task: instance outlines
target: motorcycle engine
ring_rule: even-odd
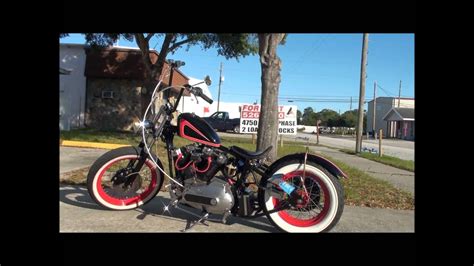
[[[217,214],[223,214],[231,209],[234,204],[234,197],[229,184],[225,181],[223,177],[215,176],[218,171],[226,164],[227,158],[224,154],[217,150],[212,148],[197,144],[192,144],[179,149],[174,152],[175,164],[177,171],[177,177],[184,181],[184,189],[175,188],[169,192],[175,197],[180,198],[180,202],[191,206],[195,208],[202,209],[210,213]]]
[[[234,203],[234,198],[232,192],[228,183],[218,177],[214,177],[209,184],[201,182],[193,183],[192,184],[190,180],[184,183],[191,183],[187,185],[182,198],[179,202],[185,203],[191,206],[199,209],[203,209],[210,213],[217,214],[223,214],[228,211],[233,207]]]

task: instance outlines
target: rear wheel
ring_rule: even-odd
[[[307,161],[305,173],[303,179],[303,166],[302,161],[298,159],[284,161],[272,167],[269,177],[278,174],[283,174],[282,179],[287,182],[293,184],[297,192],[303,200],[287,209],[278,212],[270,213],[268,212],[289,202],[285,200],[280,200],[271,196],[267,190],[259,189],[259,194],[260,204],[272,224],[281,230],[287,232],[325,232],[330,230],[339,220],[342,214],[344,205],[344,199],[342,187],[340,183],[336,178],[323,168],[317,164]],[[267,180],[262,179],[261,184],[263,188],[267,185]]]
[[[87,185],[89,193],[95,202],[106,208],[114,210],[126,210],[133,209],[146,203],[153,199],[159,191],[163,180],[161,172],[156,167],[151,159],[148,157],[139,172],[133,172],[133,167],[138,161],[140,157],[139,152],[135,147],[123,147],[108,152],[101,156],[92,166],[88,174],[87,181]],[[137,176],[133,179],[129,179],[135,176]]]

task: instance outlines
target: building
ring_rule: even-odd
[[[68,130],[72,128],[79,128],[84,126],[85,110],[86,82],[86,78],[84,75],[86,56],[84,48],[84,45],[76,44],[60,44],[59,59],[60,74],[59,77],[59,91],[60,95],[59,126],[61,130]]]
[[[202,99],[198,98],[196,101],[196,97],[192,95],[187,96],[183,96],[180,101],[177,110],[180,113],[193,113],[201,117],[205,117],[210,115],[211,105]],[[213,99],[208,87],[204,80],[200,80],[195,78],[189,77],[188,84],[192,86],[196,84],[196,86],[201,88],[204,94],[210,98]]]
[[[371,133],[374,129],[378,133],[380,129],[382,129],[384,137],[390,137],[406,139],[414,139],[414,118],[415,98],[377,97],[375,101],[375,121],[374,118],[374,100],[368,102],[366,131]]]
[[[88,48],[86,50],[87,57],[86,60],[85,75],[87,79],[86,122],[87,126],[99,129],[108,130],[132,130],[136,122],[143,119],[142,115],[148,105],[152,91],[148,91],[145,87],[145,79],[146,73],[144,64],[142,58],[141,52],[138,48],[122,47],[110,47],[105,49],[99,50]],[[164,75],[161,88],[169,86],[169,65],[165,62],[162,72],[153,77],[156,82]],[[180,70],[176,70],[173,74],[172,84],[177,86],[187,84],[189,78],[183,74]],[[155,50],[150,50],[150,57],[153,65],[158,58],[158,54]],[[176,95],[179,90],[175,88],[170,95],[171,98]]]
[[[60,129],[65,130],[86,127],[104,130],[132,130],[141,119],[141,115],[146,107],[151,95],[144,89],[145,71],[141,56],[141,52],[138,48],[114,46],[99,50],[95,50],[84,44],[60,44]],[[204,100],[185,94],[178,106],[177,110],[179,113],[188,112],[203,117],[209,116],[216,112],[218,103],[213,97],[207,85],[204,82],[198,85],[208,97],[214,100],[213,104],[209,104]],[[220,101],[219,110],[229,112],[229,118],[240,118],[240,106],[250,103],[233,103]],[[204,81],[188,77],[177,69],[173,76],[173,85],[194,84]],[[165,74],[162,87],[168,86],[169,80],[169,66],[166,62],[162,73]],[[159,54],[154,50],[150,50],[152,62],[155,63]],[[176,96],[178,91],[174,90],[170,96]],[[157,76],[154,80],[158,80],[162,76]]]
[[[86,45],[72,44],[60,44],[60,73],[67,71],[70,75],[60,75],[60,130],[68,130],[72,128],[87,127],[106,130],[131,130],[136,122],[142,120],[142,113],[148,105],[151,95],[151,91],[147,92],[145,88],[145,67],[142,60],[141,52],[138,48],[124,47],[110,47],[99,50],[94,50]],[[180,85],[187,84],[189,78],[177,69],[173,75],[173,85]],[[169,80],[169,66],[166,62],[161,73],[154,78],[157,82],[163,74],[165,75],[162,83],[162,87],[168,86]],[[158,58],[158,53],[154,50],[150,50],[150,56],[153,64]],[[170,97],[176,96],[178,90],[172,90]]]
[[[200,83],[198,86],[204,91],[202,92],[214,101],[210,104],[203,100],[199,98],[197,99],[193,96],[184,96],[181,100],[177,109],[181,113],[193,113],[201,117],[208,117],[217,111],[217,107],[218,103],[217,99],[213,98],[208,86],[201,80],[189,77],[189,84],[192,85]],[[229,113],[229,118],[240,118],[240,107],[245,104],[250,104],[248,103],[240,103],[222,102],[222,100],[219,104],[219,111],[224,111]]]
[[[387,122],[387,132],[386,136],[390,138],[399,138],[409,140],[415,140],[415,129],[414,108],[398,108],[394,107],[384,116],[383,120]]]

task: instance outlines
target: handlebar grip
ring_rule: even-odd
[[[202,93],[199,95],[203,100],[204,100],[210,104],[214,103],[213,102],[213,100],[209,98],[209,97]]]

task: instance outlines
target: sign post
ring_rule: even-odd
[[[319,144],[319,125],[321,122],[321,120],[317,120],[316,128],[317,134],[317,144]]]
[[[379,157],[382,157],[383,156],[382,145],[382,129],[380,129],[379,132]]]

